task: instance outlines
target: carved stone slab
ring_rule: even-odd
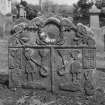
[[[80,24],[81,25],[76,26],[68,19],[64,19],[53,17],[46,18],[44,17],[37,17],[37,19],[33,19],[29,24],[25,24],[20,23],[13,28],[14,33],[12,37],[10,38],[9,43],[9,48],[8,46],[9,52],[9,69],[10,87],[17,87],[32,88],[43,89],[54,92],[67,92],[65,91],[74,92],[81,92],[85,91],[87,95],[92,95],[94,88],[91,82],[92,78],[92,73],[96,68],[96,63],[95,65],[96,57],[95,42],[92,36],[87,33],[86,27]],[[15,31],[18,27],[19,30]],[[69,25],[67,24],[69,21]]]

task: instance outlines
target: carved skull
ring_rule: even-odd
[[[41,28],[39,32],[39,36],[40,40],[48,44],[53,44],[57,43],[58,40],[59,42],[61,30],[60,29],[60,23],[59,19],[58,19],[51,17],[50,18],[49,17],[47,21],[46,19],[45,25]]]

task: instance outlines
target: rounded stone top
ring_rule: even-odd
[[[101,10],[97,8],[95,4],[94,4],[90,10],[89,11],[89,12],[94,14],[98,14],[102,11]]]

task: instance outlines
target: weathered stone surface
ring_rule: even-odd
[[[48,90],[52,92],[63,92],[67,91],[72,92],[78,92],[76,91],[82,92],[87,90],[90,95],[91,89],[95,90],[92,87],[92,83],[87,80],[89,82],[86,82],[83,76],[86,68],[90,71],[90,69],[94,69],[96,68],[95,61],[95,42],[93,36],[88,34],[86,27],[82,25],[75,26],[72,22],[67,20],[69,19],[65,19],[71,24],[67,24],[67,22],[64,22],[64,19],[53,17],[39,19],[42,17],[37,17],[37,19],[33,19],[30,23],[34,22],[33,23],[32,25],[26,23],[26,25],[19,23],[19,25],[15,26],[14,31],[16,28],[20,28],[12,35],[14,36],[10,38],[9,43],[9,68],[10,86],[13,87],[18,87],[33,88],[37,89]],[[67,29],[69,31],[66,33]],[[89,78],[90,79],[91,75]]]
[[[105,89],[105,72],[103,72],[105,69],[103,71],[99,70],[96,71],[94,75],[94,78],[96,82],[96,86],[99,87],[101,87]]]

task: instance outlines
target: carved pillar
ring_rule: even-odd
[[[104,69],[104,56],[103,58],[104,54],[104,43],[103,39],[104,41],[103,36],[103,30],[104,29],[100,28],[99,19],[99,15],[101,12],[100,8],[99,10],[95,5],[93,5],[89,12],[90,12],[90,26],[94,33],[94,37],[96,44],[96,70],[94,70],[92,74],[95,84],[96,82],[96,88],[98,86],[102,86],[103,83],[100,83],[103,81],[100,82],[101,79],[100,79],[104,73],[99,72],[103,69]]]
[[[101,11],[102,10],[98,9],[95,5],[93,5],[89,12],[90,12],[90,27],[93,28],[99,28],[100,27],[99,20],[99,15]]]

